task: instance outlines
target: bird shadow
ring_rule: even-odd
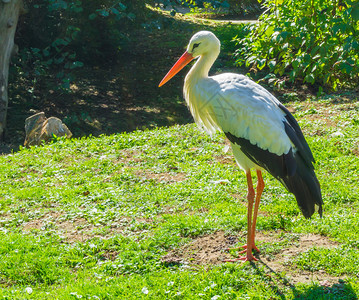
[[[329,284],[331,283],[320,284],[314,281],[309,285],[296,284],[292,282],[281,273],[276,271],[271,267],[257,255],[258,261],[260,264],[252,262],[250,264],[260,276],[266,278],[272,291],[281,299],[288,299],[287,293],[288,289],[291,289],[295,298],[293,299],[355,299],[359,299],[350,282],[339,279],[337,283]]]

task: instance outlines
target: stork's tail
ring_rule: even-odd
[[[323,203],[320,186],[319,182],[312,166],[309,167],[303,160],[301,156],[297,154],[293,154],[296,162],[296,170],[292,176],[285,176],[279,180],[284,184],[288,191],[294,194],[296,198],[299,207],[306,218],[310,218],[316,210],[322,217],[322,207]]]

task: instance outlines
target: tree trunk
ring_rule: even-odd
[[[22,0],[0,0],[0,140],[3,140],[6,123],[8,103],[8,79],[9,65],[11,57],[16,47],[14,44],[14,37],[18,20],[20,13],[23,9],[23,4]]]

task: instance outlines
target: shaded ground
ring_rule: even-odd
[[[109,57],[107,62],[99,66],[87,66],[78,71],[69,93],[62,93],[49,87],[48,82],[30,82],[13,74],[9,84],[9,90],[10,100],[9,104],[7,136],[4,143],[0,145],[0,153],[8,153],[22,145],[25,137],[24,122],[26,118],[38,112],[43,111],[47,117],[54,116],[63,120],[76,137],[92,135],[108,134],[160,126],[170,126],[176,124],[184,124],[193,121],[182,97],[182,91],[183,79],[189,68],[188,66],[163,87],[158,88],[158,84],[169,69],[183,52],[189,39],[196,31],[205,29],[214,31],[220,38],[224,49],[212,68],[212,74],[228,71],[243,73],[247,71],[234,68],[232,55],[235,50],[235,45],[231,41],[239,26],[224,22],[213,22],[185,16],[181,16],[174,18],[165,15],[155,20],[145,28],[134,30],[131,34],[127,47],[123,48],[120,57],[116,58]],[[307,96],[308,90],[302,87],[298,97],[304,100]]]
[[[109,57],[100,65],[85,65],[82,69],[78,69],[69,93],[62,92],[53,87],[53,83],[40,78],[32,81],[17,75],[14,69],[9,84],[9,93],[10,97],[9,106],[7,135],[4,144],[0,145],[0,153],[8,153],[12,149],[17,150],[23,143],[25,137],[24,122],[26,118],[38,112],[44,111],[47,117],[54,116],[63,120],[76,137],[92,135],[108,134],[160,126],[170,126],[176,124],[184,124],[193,121],[182,97],[182,91],[183,79],[189,68],[188,66],[163,87],[158,88],[158,84],[170,68],[183,52],[191,36],[199,30],[210,30],[216,33],[222,42],[222,53],[214,64],[212,73],[230,71],[242,72],[233,67],[233,59],[232,55],[235,50],[235,44],[230,40],[239,33],[239,29],[243,24],[236,25],[226,21],[216,22],[179,14],[174,18],[156,11],[155,16],[144,28],[138,28],[129,33],[128,40],[121,50],[120,57]]]
[[[10,98],[8,116],[8,129],[5,144],[0,147],[1,152],[9,152],[12,148],[16,149],[24,142],[24,122],[26,118],[37,112],[44,111],[47,117],[54,116],[63,120],[76,137],[90,135],[109,134],[140,129],[177,124],[182,124],[193,121],[182,98],[182,85],[185,72],[180,74],[164,87],[159,90],[158,83],[181,54],[189,39],[193,33],[206,25],[163,16],[158,23],[151,23],[148,28],[133,31],[126,47],[122,49],[120,57],[114,58],[109,57],[105,63],[99,66],[86,66],[76,72],[76,77],[68,94],[49,87],[52,83],[42,81],[32,82],[14,75],[11,78],[9,85]]]
[[[165,73],[165,67],[151,68],[151,64],[165,65],[160,61],[158,53],[152,53],[144,54],[132,53],[125,58],[122,64],[117,64],[107,69],[91,68],[84,69],[77,75],[78,79],[71,87],[71,93],[63,94],[49,90],[38,90],[30,96],[26,90],[18,91],[12,91],[12,96],[17,92],[21,93],[16,100],[11,102],[9,110],[7,143],[15,145],[23,143],[24,137],[24,120],[29,116],[40,111],[44,111],[47,117],[56,116],[63,120],[76,137],[92,134],[96,137],[100,134],[108,134],[167,125],[188,123],[191,119],[183,100],[179,96],[177,101],[169,100],[174,93],[173,86],[170,95],[166,95],[165,91],[157,89],[158,82]],[[181,96],[180,84],[177,84],[177,94]],[[175,53],[171,60],[175,61]]]

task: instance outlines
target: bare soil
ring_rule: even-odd
[[[317,282],[324,286],[333,284],[345,278],[344,276],[335,277],[328,274],[323,270],[315,272],[310,272],[299,268],[290,262],[300,253],[306,252],[313,247],[321,247],[330,248],[335,247],[339,244],[332,241],[324,236],[312,234],[308,234],[299,236],[299,241],[281,249],[276,255],[268,255],[257,253],[258,262],[250,262],[253,264],[264,267],[268,275],[275,274],[281,276],[280,274],[286,274],[285,280],[288,280],[290,284]],[[180,248],[172,251],[162,258],[163,263],[168,264],[182,264],[211,266],[226,263],[225,260],[235,258],[226,249],[233,247],[238,243],[238,237],[231,235],[226,235],[223,231],[219,231],[213,234],[197,238]],[[279,239],[279,233],[265,233],[257,232],[256,237],[257,244],[266,243],[276,243]],[[240,264],[241,262],[235,262]]]

